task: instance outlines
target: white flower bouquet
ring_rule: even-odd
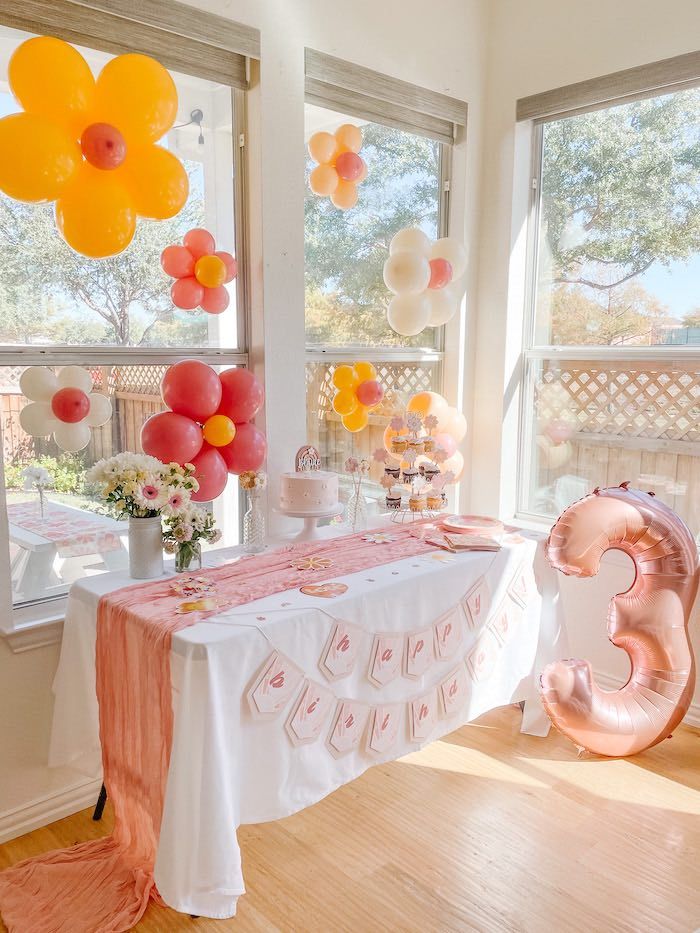
[[[149,518],[161,515],[166,517],[175,516],[190,505],[191,496],[200,487],[194,476],[195,467],[189,463],[182,466],[176,463],[165,464],[151,456],[126,452],[97,462],[86,474],[86,482],[96,490],[104,501],[111,507],[119,519],[128,517]]]
[[[22,470],[23,486],[24,491],[30,491],[35,488],[39,495],[40,511],[41,517],[44,518],[44,491],[53,485],[53,479],[50,473],[44,468],[40,466],[27,466]]]
[[[165,516],[163,524],[163,540],[166,553],[176,555],[176,570],[188,570],[192,559],[200,555],[201,541],[216,543],[221,539],[221,531],[214,527],[215,521],[213,514],[203,508],[192,504],[176,513]]]

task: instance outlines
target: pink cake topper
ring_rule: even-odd
[[[319,471],[321,467],[321,459],[319,453],[316,448],[310,445],[306,445],[298,449],[295,460],[295,472]]]

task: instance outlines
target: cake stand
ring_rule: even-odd
[[[316,540],[322,537],[321,532],[318,526],[318,521],[324,519],[333,517],[341,513],[343,509],[342,503],[338,502],[331,508],[312,512],[297,510],[289,510],[279,507],[275,509],[276,512],[292,518],[302,518],[304,521],[304,525],[301,531],[292,538],[296,541],[303,541]]]

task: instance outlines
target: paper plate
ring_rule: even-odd
[[[442,521],[443,528],[453,532],[468,534],[487,535],[498,535],[504,533],[504,528],[503,523],[496,519],[483,516],[473,515],[450,515]]]

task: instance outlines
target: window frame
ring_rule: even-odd
[[[563,345],[535,342],[543,154],[544,125],[574,116],[665,95],[700,86],[700,52],[683,56],[585,82],[519,100],[516,121],[529,121],[531,129],[530,160],[528,170],[529,200],[526,221],[524,304],[522,317],[520,395],[515,482],[515,519],[542,528],[551,524],[552,518],[526,508],[534,465],[533,448],[534,407],[532,403],[534,368],[539,361],[615,361],[621,364],[645,361],[671,363],[695,360],[700,364],[700,346],[660,345],[649,346]],[[669,450],[681,442],[649,438],[646,449]],[[691,455],[700,454],[700,446],[689,441],[683,452]],[[697,78],[687,79],[686,72],[699,74]],[[608,89],[615,86],[619,92],[614,97]],[[564,110],[563,101],[573,105]],[[611,447],[616,437],[611,434]]]
[[[10,0],[0,11],[0,25],[35,34],[40,28],[69,42],[113,54],[127,51],[158,55],[151,46],[156,36],[161,47],[171,50],[163,56],[166,67],[206,80],[223,81],[204,60],[191,65],[188,53],[193,45],[212,50],[213,60],[226,69],[231,62],[232,145],[234,247],[240,271],[236,279],[237,347],[154,347],[10,345],[0,346],[0,366],[67,365],[171,364],[193,356],[212,365],[249,367],[250,311],[250,283],[247,164],[248,55],[259,57],[259,32],[218,16],[197,11],[195,20],[191,20],[192,8],[163,0],[146,0],[138,22],[128,18],[112,0]],[[59,638],[68,595],[41,598],[17,606],[13,605],[8,517],[3,463],[0,467],[0,634],[8,639],[11,649],[17,652],[55,642]],[[196,35],[189,39],[184,29],[196,21]],[[128,27],[128,49],[119,30]],[[81,32],[75,32],[73,18],[81,23]],[[67,26],[62,17],[62,10],[70,17]]]

